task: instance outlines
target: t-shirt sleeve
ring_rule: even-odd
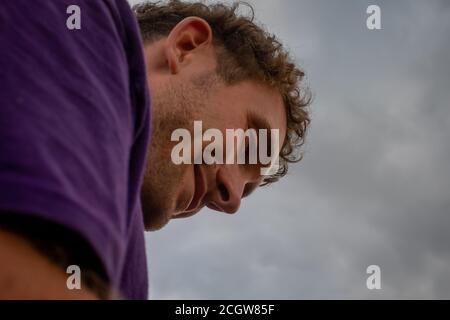
[[[119,11],[116,0],[72,0],[68,1],[28,0],[15,0],[2,3],[0,13],[0,41],[2,50],[0,61],[0,214],[5,213],[38,218],[58,224],[79,234],[90,244],[102,262],[111,281],[118,282],[118,270],[123,262],[128,219],[128,176],[130,152],[139,129],[136,120],[137,115],[132,100],[136,99],[130,89],[130,69],[127,55],[129,20],[124,21],[121,11],[125,5],[121,3]],[[78,18],[81,29],[69,29],[66,20]],[[67,8],[75,4],[80,10],[67,12]]]

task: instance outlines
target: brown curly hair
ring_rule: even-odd
[[[208,22],[213,32],[213,41],[217,54],[217,72],[226,84],[233,84],[245,80],[256,80],[278,89],[283,98],[287,116],[287,130],[285,140],[280,153],[280,168],[276,174],[264,178],[263,185],[276,181],[287,173],[288,163],[297,162],[302,159],[302,153],[298,151],[304,143],[305,136],[310,123],[309,108],[312,98],[309,89],[299,86],[305,74],[294,62],[279,40],[254,22],[254,10],[250,4],[243,2],[237,2],[230,5],[226,5],[221,3],[207,4],[197,2],[192,3],[175,0],[171,0],[167,2],[147,3],[137,4],[132,8],[137,17],[144,43],[150,43],[168,35],[178,22],[189,16],[197,16]],[[239,5],[246,5],[250,10],[250,14],[246,16],[238,14]]]

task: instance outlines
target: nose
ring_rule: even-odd
[[[216,175],[216,187],[213,192],[207,206],[211,209],[232,214],[238,210],[240,206],[242,191],[239,180],[229,175],[227,177],[227,170],[219,169]]]
[[[216,187],[212,192],[209,200],[207,204],[208,208],[215,210],[232,214],[238,211],[245,186],[248,182],[246,177],[239,170],[236,166],[227,165],[218,169],[216,176]],[[236,168],[229,168],[234,167]]]

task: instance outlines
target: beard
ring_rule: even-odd
[[[184,209],[178,207],[179,203],[183,204],[188,196],[180,188],[188,182],[191,165],[184,164],[176,165],[171,161],[171,151],[176,142],[171,141],[171,134],[175,129],[184,128],[190,131],[192,136],[193,121],[201,119],[201,115],[205,113],[205,107],[209,89],[211,89],[211,82],[194,80],[190,83],[177,84],[172,83],[152,94],[152,129],[150,149],[144,176],[144,180],[141,191],[141,201],[144,218],[144,223],[146,230],[151,231],[159,230],[168,223],[174,213]]]

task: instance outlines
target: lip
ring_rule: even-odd
[[[195,188],[193,197],[190,203],[186,209],[185,211],[187,212],[194,211],[198,208],[206,192],[206,183],[205,178],[201,169],[199,165],[194,165],[194,170]]]

